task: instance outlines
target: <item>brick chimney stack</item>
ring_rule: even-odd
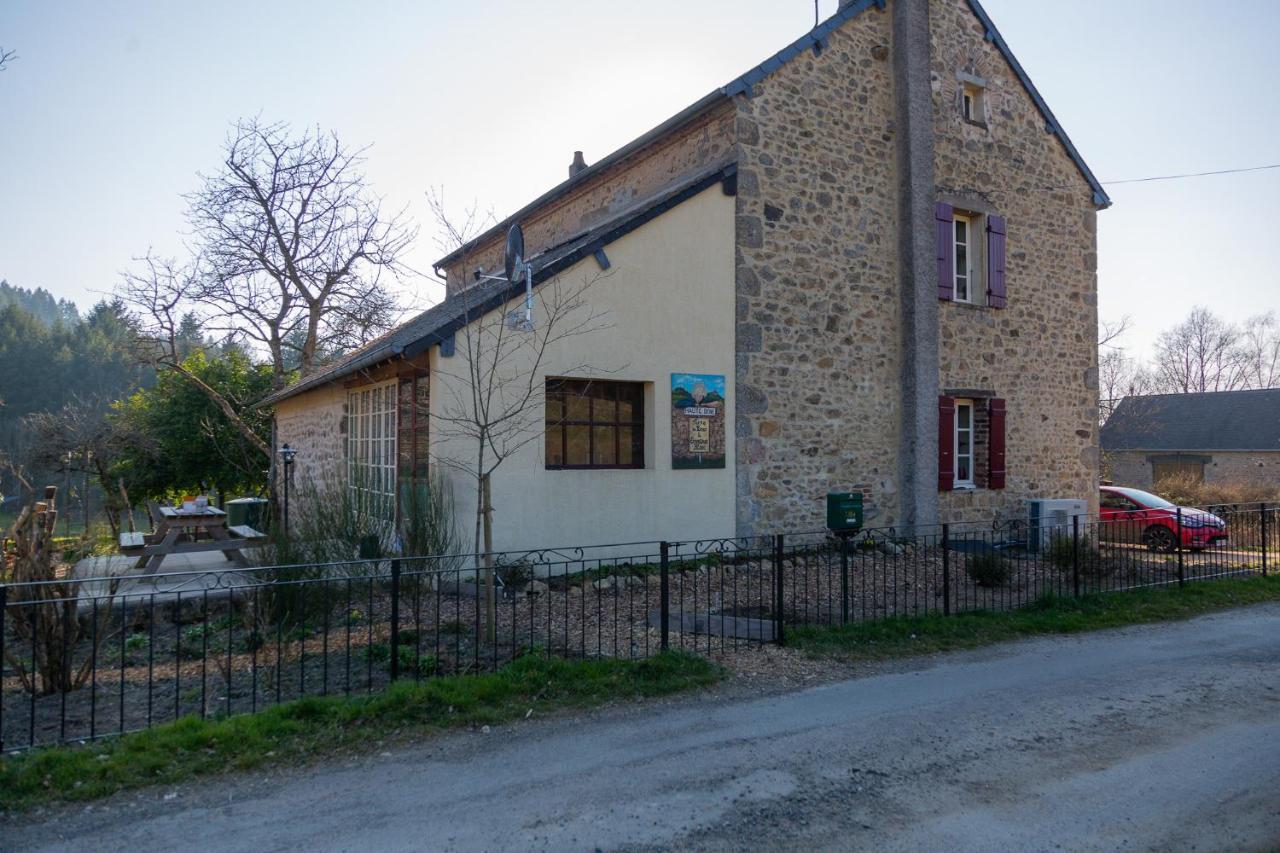
[[[570,179],[586,169],[587,165],[582,151],[575,151],[573,161],[569,167],[569,173]]]

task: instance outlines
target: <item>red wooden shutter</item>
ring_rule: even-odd
[[[954,237],[953,206],[939,201],[935,207],[937,269],[938,275],[938,295],[940,300],[952,300],[954,292],[955,263],[954,258]]]
[[[1006,223],[1003,217],[992,215],[987,217],[988,295],[988,306],[995,308],[1004,308],[1006,304],[1006,276],[1005,272],[1006,256]]]
[[[990,399],[989,404],[989,420],[988,485],[989,489],[1004,489],[1006,482],[1006,402],[1002,399]]]
[[[955,422],[955,398],[947,396],[939,396],[938,426],[939,452],[939,491],[949,491],[954,489],[954,444]]]

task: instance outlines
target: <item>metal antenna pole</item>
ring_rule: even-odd
[[[532,331],[533,327],[532,314],[532,280],[533,276],[531,264],[526,262],[525,267],[526,288],[525,311],[525,315],[526,331]]]

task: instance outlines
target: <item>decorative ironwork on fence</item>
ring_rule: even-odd
[[[671,647],[714,655],[765,643],[784,643],[791,626],[832,625],[905,616],[1019,608],[1043,598],[1181,584],[1228,576],[1267,574],[1276,554],[1277,507],[1255,505],[1215,508],[1225,527],[1225,544],[1215,544],[1201,517],[1174,516],[1172,537],[1154,537],[1140,524],[1080,517],[1055,525],[956,523],[900,534],[891,528],[867,529],[843,538],[824,531],[697,541],[637,543],[503,554],[494,559],[496,605],[486,608],[486,575],[475,555],[349,561],[341,563],[0,584],[0,748],[7,752],[51,743],[88,741],[180,718],[250,712],[304,696],[373,692],[396,680],[491,670],[519,655],[642,658]]]

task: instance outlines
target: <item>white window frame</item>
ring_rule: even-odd
[[[953,259],[955,266],[953,273],[953,301],[971,304],[975,304],[975,290],[980,286],[976,274],[978,267],[976,261],[979,240],[975,237],[981,223],[981,216],[955,213],[952,222]],[[966,239],[961,241],[958,232],[958,223],[965,224]],[[960,255],[962,246],[964,250],[964,266],[961,268]],[[960,296],[963,281],[964,297]]]
[[[955,403],[953,450],[953,484],[955,488],[975,488],[976,484],[974,479],[976,455],[974,442],[975,434],[975,406],[973,400],[957,399]],[[961,436],[967,432],[968,441],[968,454],[961,454]],[[961,478],[961,459],[968,459],[968,478]],[[968,427],[962,427],[961,410],[968,410]]]
[[[347,486],[357,509],[363,514],[387,521],[394,521],[396,505],[398,382],[394,380],[350,389],[347,396]]]

